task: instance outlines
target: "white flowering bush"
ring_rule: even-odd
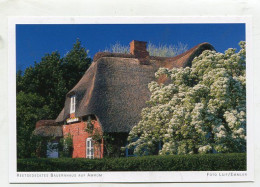
[[[138,155],[161,154],[161,155],[172,154],[193,154],[200,153],[202,154],[220,152],[224,153],[231,152],[245,152],[246,148],[246,71],[245,42],[239,42],[241,49],[237,54],[235,49],[228,49],[224,54],[213,51],[207,50],[193,60],[191,67],[181,68],[174,68],[170,70],[165,68],[161,68],[155,73],[156,79],[165,74],[171,81],[170,84],[160,84],[156,82],[151,82],[148,87],[151,92],[150,100],[148,101],[149,107],[143,109],[141,114],[142,119],[131,131],[128,138],[129,143],[128,148],[134,148],[134,153]]]

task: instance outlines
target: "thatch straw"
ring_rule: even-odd
[[[146,107],[146,103],[149,99],[150,95],[148,88],[148,84],[155,79],[154,73],[161,67],[174,68],[190,66],[193,59],[205,50],[214,50],[213,46],[207,43],[202,43],[182,54],[175,57],[149,57],[149,63],[140,63],[141,59],[136,59],[133,55],[127,54],[110,53],[106,52],[102,53],[97,53],[94,58],[94,61],[82,78],[72,90],[67,94],[64,108],[55,121],[59,123],[66,121],[65,120],[69,117],[70,101],[69,95],[76,95],[76,117],[82,117],[87,115],[94,114],[99,120],[104,132],[128,132],[137,124],[140,119],[140,115],[142,108]],[[165,82],[166,78],[160,80],[160,82]]]

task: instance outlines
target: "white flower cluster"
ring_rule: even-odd
[[[244,152],[246,149],[246,81],[245,70],[246,66],[245,49],[245,42],[240,42],[241,49],[237,54],[235,49],[228,49],[224,54],[207,50],[193,60],[192,67],[167,69],[168,68],[160,68],[155,75],[158,79],[161,76],[166,76],[172,80],[171,84],[166,85],[155,82],[151,82],[148,87],[152,94],[148,103],[150,107],[144,108],[141,114],[143,119],[131,130],[128,139],[130,143],[128,147],[134,147],[136,154],[144,155],[151,154],[186,154],[222,152]],[[158,151],[158,144],[162,145],[162,149]]]
[[[204,145],[206,146],[199,147],[198,152],[201,153],[208,153],[211,149],[212,151],[212,147],[209,145]]]

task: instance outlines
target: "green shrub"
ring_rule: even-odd
[[[59,152],[60,157],[66,157],[70,158],[72,157],[73,149],[73,137],[69,132],[65,137],[60,139],[58,146]]]
[[[246,153],[233,153],[231,154],[219,154],[187,155],[178,155],[156,156],[144,156],[140,157],[120,158],[91,159],[81,158],[59,158],[55,159],[45,158],[40,158],[18,159],[18,171],[242,171],[246,170]]]

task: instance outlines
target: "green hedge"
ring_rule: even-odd
[[[18,171],[242,171],[246,170],[246,153],[233,153],[231,154],[216,154],[194,155],[179,155],[157,156],[145,156],[141,157],[121,158],[94,159],[78,158],[73,159],[71,158],[55,158],[57,159],[43,158],[18,159]]]

